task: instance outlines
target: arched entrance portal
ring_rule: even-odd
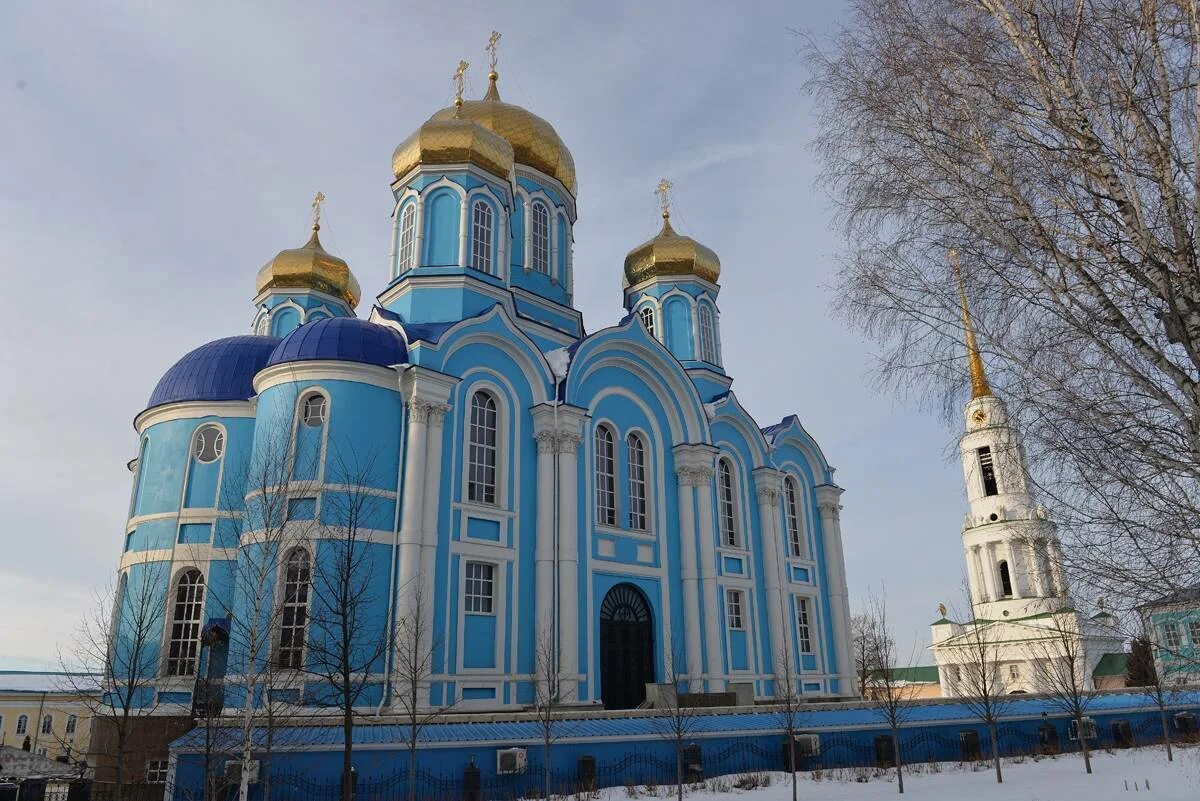
[[[600,663],[601,695],[605,709],[628,709],[637,707],[645,698],[645,684],[654,681],[654,646],[652,613],[645,595],[631,584],[618,584],[609,591],[603,600],[600,611]]]

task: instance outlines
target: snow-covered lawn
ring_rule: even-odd
[[[997,785],[991,764],[973,767],[956,763],[912,766],[906,770],[904,797],[898,795],[894,771],[846,769],[826,772],[818,777],[807,773],[799,774],[798,798],[802,801],[873,801],[901,799],[912,801],[1119,801],[1200,801],[1200,747],[1176,748],[1174,762],[1168,763],[1161,747],[1093,754],[1093,775],[1085,774],[1081,755],[1073,754],[1041,759],[1003,760],[1004,784]],[[787,773],[756,774],[770,780],[769,786],[748,790],[735,789],[739,777],[722,777],[709,780],[703,789],[688,790],[687,801],[791,801],[791,789]],[[674,788],[661,787],[638,791],[638,798],[647,801],[657,796],[668,801],[674,798]],[[608,790],[609,801],[628,799],[632,793],[623,787]]]

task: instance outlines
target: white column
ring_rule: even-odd
[[[422,529],[420,571],[419,578],[422,602],[422,653],[430,653],[433,646],[433,611],[439,601],[434,595],[440,495],[442,485],[441,475],[444,423],[444,416],[450,407],[443,403],[429,403],[428,415],[421,524]]]
[[[544,637],[554,620],[553,594],[554,576],[554,495],[555,489],[554,456],[557,440],[555,432],[545,429],[534,435],[537,445],[537,505],[535,555],[535,601],[537,610],[535,620],[535,643]]]
[[[1030,583],[1031,594],[1036,597],[1045,597],[1046,595],[1041,563],[1038,557],[1036,541],[1026,542],[1023,551],[1023,558],[1028,566],[1027,573]]]
[[[1054,539],[1050,539],[1047,543],[1047,555],[1050,566],[1051,573],[1056,589],[1056,595],[1060,597],[1065,597],[1069,594],[1063,566],[1063,556],[1058,542]]]
[[[425,468],[428,434],[428,423],[432,404],[420,398],[410,398],[408,402],[408,417],[407,452],[405,456],[405,482],[403,488],[400,530],[399,534],[400,552],[400,564],[398,588],[397,623],[410,618],[414,605],[420,572],[423,531]],[[425,604],[430,603],[430,599],[423,599]]]
[[[833,626],[836,662],[838,667],[839,691],[846,695],[854,693],[854,670],[850,660],[850,617],[840,521],[840,508],[839,500],[843,490],[839,487],[827,484],[816,488],[823,533],[826,578],[829,583],[827,589]]]
[[[717,588],[716,553],[713,508],[713,469],[709,466],[697,468],[702,483],[697,489],[699,525],[702,601],[704,613],[705,646],[709,692],[720,692],[724,690],[726,672],[722,655],[723,622],[724,610]]]
[[[995,557],[992,544],[988,543],[980,547],[981,568],[988,596],[990,601],[1000,600],[1001,595],[1000,589],[996,585],[997,579],[995,565]]]
[[[581,437],[578,432],[560,431],[558,435],[559,460],[559,585],[560,635],[560,658],[563,678],[562,691],[564,699],[578,699],[579,657],[580,642],[579,625],[578,539],[578,453]]]
[[[968,552],[969,568],[973,575],[972,585],[976,596],[975,603],[985,603],[991,600],[989,595],[982,564],[981,550],[979,546],[971,546]]]
[[[1019,560],[1019,552],[1010,539],[1005,544],[1008,555],[1009,572],[1013,598],[1020,598],[1024,597],[1024,593],[1022,592],[1020,579],[1025,573]]]
[[[781,566],[779,531],[775,524],[779,498],[779,475],[773,472],[755,471],[755,477],[760,527],[760,538],[763,549],[764,583],[767,605],[771,663],[777,682],[786,672],[786,660],[790,659],[785,632],[785,614],[780,582]]]
[[[697,540],[694,507],[695,489],[702,479],[695,468],[681,467],[676,470],[678,485],[678,526],[681,560],[681,577],[683,585],[684,642],[689,691],[695,691],[701,686],[704,670],[702,665],[699,576],[696,551]],[[673,648],[673,643],[664,643],[664,649]]]
[[[468,266],[470,262],[469,245],[469,240],[470,210],[471,202],[469,198],[463,197],[461,201],[460,217],[459,256],[458,264],[462,267]]]

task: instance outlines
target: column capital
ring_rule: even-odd
[[[559,431],[554,436],[557,442],[558,454],[576,454],[582,441],[582,434],[572,431]]]
[[[405,402],[411,405],[419,401],[435,404],[447,405],[451,392],[458,383],[459,379],[430,369],[417,366],[411,366],[404,369],[400,379],[400,388]]]
[[[714,472],[711,467],[681,466],[676,468],[676,475],[678,483],[683,486],[690,486],[695,487],[706,486],[711,482]]]
[[[840,497],[844,491],[842,488],[832,484],[824,484],[816,487],[815,491],[820,511],[825,514],[830,514],[838,518],[841,509],[840,502]]]
[[[757,488],[756,492],[757,500],[760,505],[774,505],[779,500],[779,492],[778,487],[774,486],[762,485]]]
[[[549,430],[545,430],[534,433],[534,438],[537,443],[538,453],[554,453],[557,446],[557,436],[555,432]]]
[[[439,425],[445,413],[451,408],[449,404],[440,402],[432,401],[417,397],[408,401],[411,418],[413,422]]]

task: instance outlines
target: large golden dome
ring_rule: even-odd
[[[452,119],[456,117],[478,123],[506,139],[511,145],[516,162],[536,169],[556,179],[574,196],[577,191],[575,167],[572,155],[549,123],[526,109],[500,101],[497,85],[498,74],[493,70],[489,75],[489,89],[482,100],[466,101],[459,107],[452,106],[441,110],[434,114],[431,121]]]
[[[401,178],[419,164],[473,164],[507,180],[512,172],[514,161],[514,149],[505,138],[486,127],[463,116],[440,118],[434,116],[395,149],[392,161],[393,172],[396,178]]]
[[[314,224],[311,239],[301,248],[283,250],[261,268],[256,277],[256,295],[270,289],[312,289],[342,299],[354,310],[362,294],[359,284],[345,261],[325,251],[318,238],[319,224]]]
[[[669,214],[663,213],[663,228],[657,236],[631,251],[626,257],[624,264],[626,286],[632,286],[654,277],[693,275],[716,284],[720,274],[720,262],[715,252],[689,237],[678,235],[670,225]]]

